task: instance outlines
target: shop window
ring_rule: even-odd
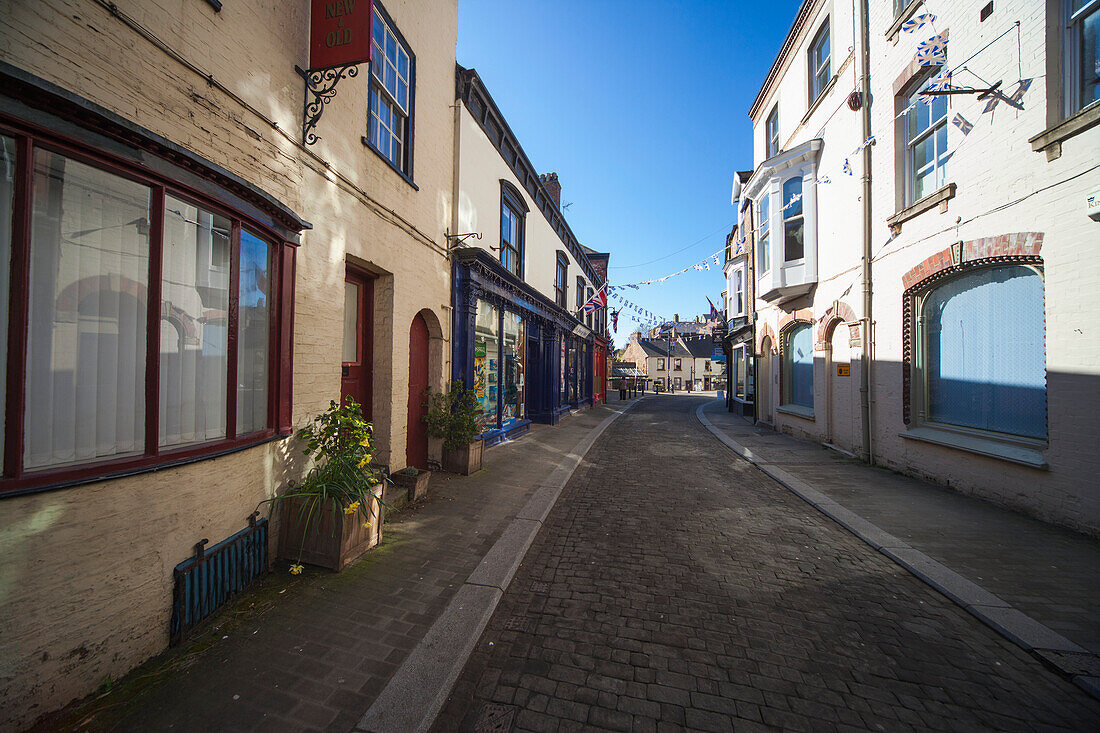
[[[814,403],[813,370],[812,325],[799,322],[786,331],[782,367],[784,371],[784,385],[783,404],[813,409]]]
[[[1031,266],[988,266],[953,277],[918,298],[917,402],[921,421],[998,434],[1045,440],[1047,435],[1044,285],[1040,272]]]
[[[812,105],[824,91],[831,78],[830,61],[830,36],[829,21],[827,17],[822,26],[815,36],[808,50],[809,86],[809,104]]]
[[[483,432],[497,427],[497,416],[499,401],[500,371],[499,367],[500,351],[500,313],[497,308],[483,300],[479,300],[475,325],[474,356],[474,388],[481,407],[481,412],[478,418],[478,425]]]
[[[1100,100],[1100,0],[1064,0],[1063,62],[1065,91],[1065,116],[1070,116]]]
[[[765,127],[766,135],[766,153],[765,158],[771,158],[779,153],[779,131],[778,104],[775,104],[768,116]]]
[[[369,145],[408,179],[412,177],[412,106],[411,91],[414,85],[415,60],[404,40],[379,3],[375,1],[374,8],[371,69],[369,99]]]
[[[502,428],[508,429],[525,418],[525,364],[526,330],[524,320],[517,314],[506,312],[503,315],[503,359],[504,379],[502,399]]]
[[[0,335],[16,327],[27,335],[17,352],[7,352],[7,338],[1,338],[0,389],[5,390],[7,448],[19,447],[4,456],[4,489],[53,485],[204,456],[261,440],[275,433],[277,411],[289,412],[289,390],[279,391],[279,343],[290,344],[280,306],[294,294],[276,290],[287,244],[265,235],[234,213],[169,190],[170,183],[118,171],[54,152],[36,139],[25,138],[26,160],[17,155],[14,136],[1,136],[5,174],[0,181]],[[29,221],[21,222],[13,206],[18,170],[26,170]],[[9,314],[11,266],[23,269],[28,285]],[[22,374],[19,393],[8,393],[6,375]],[[23,241],[13,242],[12,229],[27,232]]]
[[[563,336],[560,340],[560,366],[559,389],[559,403],[563,405],[568,402],[569,389],[568,386],[568,352],[569,348],[568,343],[569,339]]]
[[[947,147],[947,95],[923,96],[919,93],[932,83],[929,77],[904,103],[912,108],[904,115],[905,145],[905,204],[909,205],[938,190],[946,184],[946,171],[949,154]]]

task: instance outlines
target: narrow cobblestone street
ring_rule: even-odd
[[[723,447],[699,425],[694,413],[709,397],[649,396],[605,431],[569,482],[496,610],[433,730],[571,730],[594,727],[637,731],[685,728],[716,731],[779,728],[798,730],[1040,730],[1100,728],[1100,706],[1093,699]]]

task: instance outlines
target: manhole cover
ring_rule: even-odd
[[[514,720],[517,708],[513,706],[491,703],[484,706],[474,728],[477,733],[485,733],[508,732],[512,730]]]
[[[530,624],[530,619],[525,617],[513,616],[506,620],[503,627],[507,630],[523,632],[527,632]]]
[[[550,584],[547,582],[533,582],[531,585],[531,591],[535,593],[545,594],[549,592]]]

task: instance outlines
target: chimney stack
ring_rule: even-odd
[[[673,318],[674,323],[679,323],[679,314],[677,313],[675,314],[674,315],[674,320]]]
[[[560,209],[561,186],[558,180],[558,176],[556,172],[552,172],[540,175],[540,180],[550,195],[556,207]]]

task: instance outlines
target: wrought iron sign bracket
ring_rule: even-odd
[[[357,63],[343,66],[322,69],[304,70],[296,65],[294,70],[305,80],[306,88],[303,110],[303,144],[308,145],[314,144],[320,139],[315,132],[318,123],[328,102],[335,98],[337,82],[346,77],[355,77],[358,73]]]

